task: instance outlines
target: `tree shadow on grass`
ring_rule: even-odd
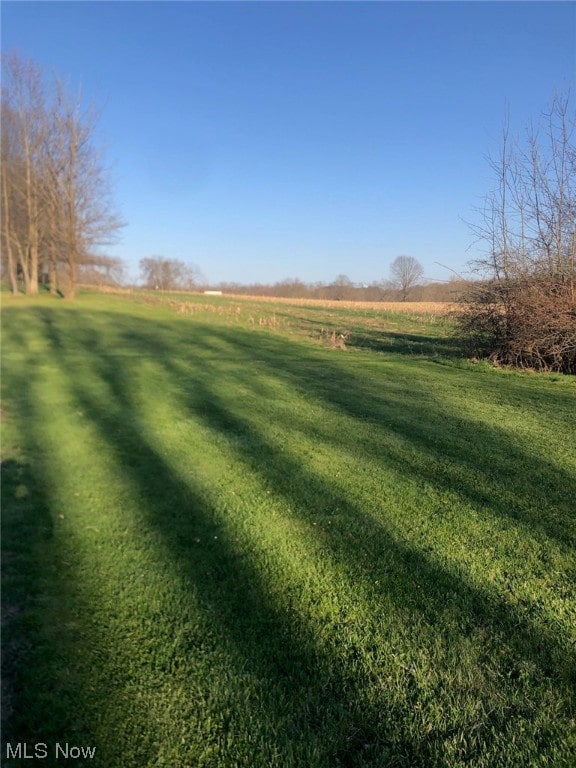
[[[369,333],[356,333],[352,330],[351,337],[345,342],[348,347],[383,353],[391,353],[407,355],[437,356],[448,357],[461,357],[463,353],[461,343],[455,338],[429,336],[424,334],[404,333],[384,331]]]
[[[576,478],[551,462],[533,456],[517,445],[508,431],[494,424],[489,427],[450,410],[435,397],[434,386],[416,367],[407,387],[404,381],[394,389],[384,377],[381,391],[367,384],[361,369],[351,369],[346,360],[326,356],[320,351],[271,334],[256,334],[252,331],[192,323],[186,324],[131,322],[127,317],[124,324],[114,323],[118,341],[124,350],[150,356],[181,382],[187,374],[182,365],[192,365],[191,371],[194,376],[197,356],[211,355],[213,364],[235,364],[245,361],[247,369],[234,368],[233,375],[256,394],[266,397],[267,393],[258,380],[262,371],[287,383],[307,398],[311,397],[341,411],[347,417],[374,424],[374,440],[365,442],[364,453],[373,457],[381,448],[380,437],[387,433],[401,436],[406,442],[418,448],[418,455],[386,449],[386,462],[412,476],[418,475],[432,486],[456,491],[474,504],[489,506],[503,516],[530,526],[564,544],[573,544],[576,539],[576,513],[573,506],[571,489],[575,488]],[[76,338],[82,348],[113,357],[115,352],[104,345],[98,328],[85,326],[77,329]],[[494,396],[503,402],[527,395],[518,383],[494,381]],[[550,393],[546,395],[563,407],[575,399],[571,393]],[[467,397],[474,398],[475,378],[470,374],[467,379]],[[339,446],[344,447],[354,436],[342,436]],[[319,424],[318,437],[322,437],[322,428]]]
[[[42,575],[37,556],[44,543],[52,534],[52,521],[42,495],[36,486],[30,466],[18,459],[8,458],[2,461],[0,469],[2,508],[2,719],[3,748],[10,734],[6,727],[9,721],[16,731],[22,728],[22,708],[18,693],[25,687],[26,670],[36,645],[30,637],[30,605],[37,599]]]
[[[234,369],[234,376],[256,394],[266,398],[268,392],[260,385],[258,373],[263,371],[287,382],[306,398],[313,398],[341,411],[344,415],[374,425],[373,436],[353,448],[372,458],[382,452],[382,435],[388,433],[402,437],[410,445],[417,447],[418,453],[385,447],[384,461],[401,473],[420,478],[432,487],[456,492],[473,504],[489,508],[503,517],[541,531],[565,547],[576,544],[576,514],[572,501],[576,478],[553,463],[527,453],[514,442],[510,433],[494,424],[489,427],[450,411],[435,396],[433,386],[415,370],[408,388],[403,383],[396,389],[384,385],[381,392],[367,386],[362,377],[334,357],[319,356],[316,350],[269,334],[255,335],[250,331],[193,324],[189,339],[180,337],[169,323],[150,330],[132,329],[120,336],[123,342],[145,352],[165,367],[175,380],[183,380],[187,373],[183,366],[193,362],[199,353],[203,360],[209,353],[215,365],[227,363],[233,366],[244,361],[248,367],[242,370]],[[326,438],[320,425],[307,425],[306,429],[345,448],[354,442],[354,434]],[[515,383],[494,381],[499,399],[516,398]],[[98,348],[98,333],[85,327],[83,344],[88,349]],[[563,406],[575,398],[563,393],[548,393]],[[471,375],[468,380],[473,388],[474,380]],[[472,388],[467,396],[474,397]]]
[[[362,380],[361,371],[357,374],[344,364],[324,358],[320,362],[314,353],[284,340],[267,339],[265,346],[239,331],[220,329],[215,336],[213,329],[205,328],[196,343],[202,348],[223,350],[222,341],[238,357],[245,355],[247,371],[236,375],[256,381],[254,363],[258,361],[308,398],[312,397],[354,419],[374,424],[373,438],[353,447],[372,458],[383,450],[381,437],[387,433],[400,436],[419,452],[395,450],[385,443],[384,462],[404,474],[422,479],[433,487],[457,492],[473,504],[488,507],[507,519],[519,522],[545,534],[565,546],[576,545],[576,511],[572,501],[576,492],[576,478],[553,463],[527,453],[515,443],[509,432],[495,424],[489,427],[451,411],[437,399],[432,385],[415,369],[408,386],[404,383],[391,387],[383,379],[381,391],[376,391]],[[495,381],[498,397],[506,399],[505,390],[511,390],[511,400],[515,395],[513,383]],[[354,443],[354,435],[343,434],[340,440],[333,435],[329,438],[344,448]],[[574,400],[574,396],[559,394],[554,398],[562,405]],[[322,425],[317,425],[317,435],[322,438]],[[181,359],[177,353],[167,359]],[[471,387],[466,396],[474,397]],[[474,381],[471,375],[468,380],[473,388]]]
[[[326,556],[361,590],[371,590],[375,597],[374,616],[379,615],[378,594],[412,613],[415,625],[439,626],[448,634],[438,642],[458,644],[458,632],[484,632],[506,639],[506,651],[493,668],[504,677],[515,673],[522,659],[537,664],[538,674],[567,691],[574,672],[574,656],[551,630],[547,631],[494,594],[476,587],[432,561],[430,557],[398,539],[340,490],[307,467],[305,461],[280,451],[234,404],[224,399],[217,384],[226,350],[247,363],[225,373],[244,387],[261,388],[259,364],[271,375],[280,377],[307,398],[314,398],[356,419],[374,419],[375,430],[394,418],[393,429],[402,430],[405,439],[432,453],[439,448],[429,435],[418,430],[436,407],[433,398],[417,407],[425,387],[416,384],[412,398],[391,402],[368,391],[361,381],[335,362],[281,339],[261,339],[242,332],[194,326],[195,340],[186,342],[170,328],[139,320],[139,328],[120,333],[127,347],[152,355],[167,384],[177,380],[179,390],[158,391],[178,401],[184,415],[200,420],[212,431],[225,437],[238,436],[237,461],[273,489],[278,498],[288,501],[292,516],[325,545]],[[247,665],[271,693],[257,713],[262,717],[261,730],[272,740],[282,722],[278,745],[282,749],[291,740],[297,757],[316,755],[314,765],[369,766],[392,765],[426,768],[445,765],[443,747],[453,723],[421,735],[406,731],[407,705],[419,706],[419,692],[409,667],[404,678],[408,694],[403,705],[386,698],[385,709],[366,694],[372,683],[350,658],[319,646],[314,626],[305,626],[273,599],[258,563],[240,556],[226,531],[218,532],[218,543],[192,554],[192,530],[212,535],[219,517],[200,484],[180,476],[150,441],[132,395],[133,383],[114,354],[102,349],[92,364],[94,374],[107,385],[107,396],[97,396],[84,385],[85,373],[67,365],[65,355],[59,363],[69,376],[71,391],[146,502],[147,526],[161,535],[175,567],[200,598],[221,639],[228,638],[237,653],[238,675]],[[536,702],[517,702],[485,716],[465,757],[471,763],[480,758],[494,734],[504,737],[515,718],[529,719]],[[339,528],[314,525],[319,499],[324,509],[340,508],[343,522]],[[75,339],[88,349],[93,348],[95,330],[79,322],[74,331]],[[408,425],[395,410],[403,403],[416,409]],[[451,489],[454,477],[435,477],[431,471],[427,481]],[[483,435],[501,455],[497,430]],[[540,733],[542,753],[551,748],[550,733]],[[342,528],[348,523],[363,535],[344,537]],[[486,503],[495,504],[498,481],[489,491]],[[406,457],[400,454],[392,459],[399,472]],[[404,468],[405,473],[419,472],[417,463]],[[226,767],[226,751],[221,751],[218,764]],[[458,488],[473,497],[474,488]],[[375,575],[381,582],[377,591],[373,586]],[[287,759],[283,765],[304,764]]]
[[[281,757],[274,765],[358,766],[371,763],[373,752],[384,760],[389,756],[402,766],[432,766],[429,740],[408,738],[393,723],[402,713],[365,704],[361,682],[337,665],[337,658],[324,658],[312,631],[276,604],[269,592],[258,567],[236,551],[233,541],[218,523],[218,516],[203,491],[188,478],[184,481],[150,444],[142,430],[138,428],[139,415],[134,413],[128,397],[129,385],[112,361],[100,360],[100,374],[108,384],[113,397],[105,402],[98,402],[79,387],[75,392],[76,400],[97,427],[146,501],[148,526],[161,534],[170,554],[170,560],[200,599],[221,643],[233,645],[238,680],[247,668],[258,679],[264,701],[257,706],[252,717],[263,732],[252,736],[262,753],[254,755],[254,765],[272,765],[272,756],[280,751]],[[234,759],[223,750],[218,754],[217,765],[227,766]],[[212,543],[192,551],[194,537]],[[179,650],[186,656],[194,650],[185,646]],[[289,746],[295,757],[282,756]],[[221,741],[226,742],[228,734],[222,732]]]
[[[218,364],[203,366],[201,372],[185,365],[194,360],[195,350],[186,362],[176,340],[158,339],[153,332],[144,334],[149,348],[157,343],[164,353],[156,358],[170,379],[190,376],[185,389],[189,394],[184,404],[192,417],[201,418],[210,429],[225,436],[240,436],[238,460],[259,476],[305,520],[320,498],[326,506],[341,509],[356,531],[362,531],[361,538],[344,540],[334,528],[320,527],[310,534],[323,538],[337,565],[352,565],[361,581],[374,579],[373,565],[365,571],[367,559],[372,564],[380,553],[387,552],[387,570],[379,574],[387,596],[394,595],[398,605],[408,606],[431,625],[443,614],[454,614],[454,624],[473,631],[489,625],[494,636],[505,637],[513,650],[509,658],[525,658],[538,663],[541,673],[566,687],[574,677],[574,656],[551,630],[535,625],[527,615],[491,592],[481,590],[433,562],[426,555],[395,539],[385,528],[335,488],[307,469],[304,463],[280,452],[247,420],[240,417],[219,396],[217,386]],[[305,668],[306,678],[321,688],[329,689],[340,710],[356,711],[362,722],[362,741],[385,750],[385,743],[393,743],[379,712],[373,711],[361,695],[365,681],[348,679],[344,669],[334,678],[323,680],[318,671],[331,667],[336,660],[319,660],[312,636],[302,648],[293,646],[294,657],[289,661],[275,657],[265,660],[266,673],[279,680],[288,668]],[[267,603],[266,584],[261,584],[253,604],[248,597],[260,577],[256,571],[241,572],[248,564],[239,565],[231,552],[222,554],[232,564],[227,592],[232,590],[240,605],[252,605],[242,621],[233,609],[224,611],[225,633],[233,638],[251,664],[259,664],[257,657],[268,642],[265,634],[259,637],[255,645],[246,644],[247,627],[280,626],[280,636],[294,638],[298,634],[288,619]],[[333,388],[318,385],[304,373],[296,354],[283,358],[283,374],[288,373],[303,392],[345,409],[350,416],[365,418],[383,408],[383,402],[365,402],[358,411],[358,386],[350,377],[342,388],[343,371],[334,366],[327,377],[333,377]],[[115,366],[101,360],[100,375],[109,383],[114,399],[128,414],[132,407],[126,397],[130,384]],[[410,757],[412,765],[431,765],[438,757],[438,740],[428,738],[427,745],[397,742],[398,752]],[[435,405],[429,402],[417,409],[404,436],[427,451],[438,451],[438,440],[413,432]],[[166,475],[161,486],[173,487],[178,482],[160,456],[151,452],[143,467],[137,467],[136,478],[141,485],[154,466]],[[221,353],[223,336],[233,341],[238,352],[238,334],[224,330],[210,332],[206,327],[194,347]],[[462,479],[457,489],[475,501],[498,506],[497,483],[480,499],[473,488],[462,487]],[[166,539],[170,540],[170,527],[179,523],[156,511],[149,524],[161,528]],[[240,383],[255,385],[259,375],[254,367],[234,373]],[[487,431],[480,437],[501,454],[508,449],[500,445],[498,434]],[[454,477],[438,477],[430,470],[426,480],[452,490]],[[395,457],[396,469],[409,473],[422,471],[418,464],[405,466],[405,455]],[[250,354],[261,361],[265,353],[259,344],[249,345]],[[337,749],[345,765],[361,764],[359,755],[342,758],[342,747]],[[196,490],[194,508],[202,508],[202,493]],[[547,535],[561,537],[561,532],[548,524]],[[133,432],[134,443],[144,444],[143,434]],[[247,590],[249,595],[234,593],[233,584]],[[93,418],[102,424],[104,413],[93,412]],[[146,496],[154,499],[154,488],[145,486]],[[212,602],[211,587],[204,584],[207,600]],[[103,423],[103,433],[109,435],[111,424]],[[502,718],[497,727],[504,732],[507,723]],[[193,573],[192,579],[197,585],[202,573]],[[131,449],[126,445],[119,450],[119,456]],[[447,458],[458,461],[457,450]],[[262,611],[272,613],[261,622]],[[402,420],[396,420],[395,429],[402,428]],[[294,703],[305,694],[299,690]],[[129,421],[138,421],[134,412]],[[513,459],[529,459],[516,454]],[[360,727],[355,720],[351,730]],[[419,399],[416,391],[412,405]],[[343,402],[342,390],[348,393]]]
[[[464,356],[464,347],[462,341],[455,336],[440,335],[436,336],[427,333],[399,332],[380,327],[371,327],[362,322],[362,317],[331,315],[325,311],[325,315],[319,319],[313,319],[305,315],[296,315],[288,313],[274,312],[277,317],[284,318],[290,328],[295,328],[301,335],[328,345],[333,334],[344,341],[347,348],[383,353],[390,353],[406,355],[438,356],[450,358]]]
[[[9,458],[1,464],[2,531],[2,765],[10,768],[26,764],[26,757],[34,756],[36,743],[44,746],[48,752],[39,754],[46,766],[60,766],[62,761],[54,757],[55,742],[90,745],[95,743],[86,708],[86,694],[74,684],[73,661],[69,653],[70,608],[75,602],[69,580],[60,577],[68,568],[61,558],[54,534],[54,518],[34,444],[25,425],[20,432],[25,454],[33,455],[32,464]],[[21,382],[18,394],[20,404],[27,400],[27,383]],[[33,412],[33,405],[27,404],[27,417]],[[68,647],[58,641],[59,637],[68,640]],[[26,743],[27,755],[21,752]],[[88,765],[79,759],[78,766]]]

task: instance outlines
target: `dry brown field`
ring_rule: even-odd
[[[457,305],[449,302],[379,302],[301,298],[278,297],[225,293],[220,297],[216,296],[209,297],[214,299],[223,298],[254,302],[283,304],[297,306],[315,306],[331,308],[360,309],[366,309],[424,315],[445,315],[456,309]],[[178,294],[190,296],[204,296],[203,291],[171,291],[149,292],[139,289],[102,286],[86,286],[81,286],[89,290],[120,295],[138,295],[139,293],[148,294],[155,297],[159,300],[167,294]]]
[[[275,303],[281,303],[302,306],[321,306],[337,308],[358,309],[369,309],[416,314],[423,314],[444,315],[455,309],[455,304],[447,302],[377,302],[294,298],[287,298],[260,296],[253,296],[237,294],[224,294],[222,295],[237,300],[245,300]]]

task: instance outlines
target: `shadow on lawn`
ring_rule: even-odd
[[[21,707],[17,692],[25,689],[25,671],[38,647],[37,639],[32,636],[28,610],[32,602],[38,598],[43,567],[41,552],[44,542],[52,536],[52,520],[42,494],[35,483],[31,467],[18,459],[8,458],[1,461],[0,476],[2,507],[2,702],[1,706],[3,755],[5,755],[4,746],[9,735],[8,724],[16,731],[28,735],[24,715],[26,707]]]
[[[352,568],[361,585],[379,575],[382,593],[432,627],[440,617],[453,616],[457,632],[489,632],[506,638],[507,650],[496,665],[500,674],[509,679],[524,658],[537,665],[539,674],[566,690],[574,676],[574,656],[554,634],[531,620],[493,593],[480,590],[399,540],[336,488],[307,468],[304,461],[279,451],[234,405],[221,397],[217,382],[228,355],[241,364],[231,374],[239,385],[262,391],[259,370],[286,380],[306,398],[314,398],[354,419],[373,420],[375,430],[392,430],[425,453],[439,454],[469,471],[482,452],[462,457],[447,436],[459,433],[463,443],[478,441],[490,451],[493,476],[481,493],[456,471],[436,472],[433,461],[425,469],[427,483],[459,493],[475,503],[487,503],[503,515],[515,516],[507,506],[511,494],[507,474],[517,461],[541,473],[533,458],[501,442],[504,433],[452,418],[452,426],[439,437],[428,425],[451,421],[416,379],[413,392],[394,398],[390,392],[378,396],[336,361],[283,338],[255,335],[247,331],[190,325],[190,338],[182,338],[171,325],[139,320],[137,329],[127,325],[118,332],[127,349],[150,355],[167,384],[177,382],[180,390],[161,393],[179,400],[183,412],[200,420],[216,434],[242,437],[236,459],[268,483],[277,495],[289,501],[293,516],[312,523],[317,499],[339,509],[363,535],[355,540],[327,527],[310,528],[310,535],[321,537],[336,564]],[[97,396],[84,386],[86,371],[67,365],[65,348],[57,362],[66,370],[74,398],[110,446],[119,464],[146,500],[149,527],[161,534],[182,577],[199,593],[219,637],[233,641],[240,669],[248,665],[266,690],[274,691],[257,714],[271,734],[283,723],[278,749],[290,741],[303,757],[312,743],[320,757],[317,765],[364,766],[392,765],[428,768],[443,766],[443,742],[451,734],[441,729],[415,736],[398,726],[410,715],[404,706],[383,708],[367,695],[370,683],[348,660],[326,655],[311,627],[305,627],[275,602],[254,562],[238,556],[233,542],[221,534],[217,544],[190,555],[192,529],[211,535],[218,517],[199,485],[180,477],[148,440],[132,398],[132,382],[115,356],[102,347],[97,331],[79,318],[73,334],[76,343],[88,349],[100,348],[92,370],[108,387],[108,397]],[[496,732],[502,737],[514,717],[530,718],[535,702],[526,701],[524,708],[487,713],[465,757],[473,762]],[[565,542],[560,520],[570,514],[564,498],[559,496],[561,516],[555,521],[538,520],[523,511],[522,522]],[[423,469],[400,453],[382,458],[407,475]],[[518,493],[551,501],[535,483]],[[547,467],[566,490],[575,481],[554,468]],[[387,567],[378,573],[378,552],[386,552]],[[49,342],[58,348],[58,329],[52,323]],[[550,748],[550,734],[541,733],[543,751]],[[406,690],[416,683],[406,670]],[[418,706],[418,691],[414,686],[414,697],[409,706]],[[337,441],[340,448],[347,446],[346,435]],[[226,753],[220,753],[220,766],[226,766]],[[368,455],[376,444],[363,447]],[[449,645],[450,636],[438,640]],[[282,697],[283,711],[276,710]]]
[[[437,337],[420,334],[413,334],[385,331],[368,334],[352,332],[351,337],[346,343],[349,347],[384,353],[393,353],[400,354],[449,357],[462,356],[462,345],[456,338]]]
[[[276,316],[283,318],[289,327],[296,329],[301,335],[327,344],[333,332],[338,337],[343,334],[347,348],[384,353],[449,357],[464,356],[464,344],[455,336],[440,335],[436,336],[427,333],[399,332],[380,327],[371,327],[362,323],[362,318],[326,314],[320,319],[313,319],[305,315],[299,316],[288,313],[276,312]],[[381,322],[385,326],[385,319]]]
[[[387,553],[388,568],[379,574],[383,591],[433,626],[440,616],[453,615],[454,625],[472,632],[491,626],[494,635],[505,637],[511,650],[500,661],[502,676],[512,676],[519,658],[538,663],[541,674],[565,686],[574,679],[574,657],[549,629],[535,625],[527,615],[488,591],[482,591],[431,562],[428,556],[400,542],[338,490],[307,469],[304,463],[281,452],[219,396],[217,383],[222,357],[233,351],[251,364],[234,371],[240,385],[258,387],[256,360],[268,367],[268,373],[284,376],[306,396],[317,398],[355,418],[372,418],[376,429],[384,429],[385,420],[394,419],[392,428],[424,452],[439,453],[457,466],[472,470],[487,448],[491,463],[479,469],[496,474],[480,493],[461,473],[436,473],[433,463],[424,470],[427,482],[468,497],[474,503],[486,504],[510,517],[517,516],[507,478],[519,461],[524,471],[533,464],[535,486],[527,489],[524,501],[538,492],[548,507],[559,501],[558,520],[534,519],[523,513],[522,520],[566,544],[569,509],[565,491],[574,481],[553,467],[544,467],[561,489],[551,503],[549,489],[537,490],[543,467],[531,457],[502,442],[503,433],[457,419],[448,434],[461,433],[463,442],[457,447],[426,427],[436,403],[422,397],[423,386],[414,382],[414,392],[391,403],[362,389],[361,384],[341,367],[324,359],[321,381],[311,374],[301,356],[311,355],[295,344],[287,355],[287,341],[269,338],[265,345],[247,332],[196,327],[195,339],[187,350],[178,338],[150,328],[131,336],[131,343],[148,350],[167,375],[167,380],[185,382],[182,404],[194,418],[201,418],[213,432],[240,438],[237,459],[266,481],[276,494],[290,501],[293,514],[312,522],[310,511],[323,498],[327,507],[339,508],[363,535],[357,539],[343,539],[338,531],[325,527],[310,532],[324,540],[336,563],[351,564],[361,579],[373,579],[379,551]],[[418,741],[395,731],[394,723],[401,713],[383,712],[363,695],[368,681],[356,678],[350,669],[331,658],[322,658],[314,639],[272,603],[258,572],[222,541],[218,553],[220,566],[216,582],[207,578],[202,562],[190,562],[174,542],[187,542],[186,524],[165,505],[165,488],[177,489],[181,504],[188,504],[203,527],[212,525],[213,515],[200,490],[176,477],[165,460],[147,445],[128,397],[130,384],[113,360],[99,362],[99,375],[108,383],[117,412],[84,400],[83,404],[109,441],[116,442],[117,457],[139,456],[138,465],[126,465],[155,509],[149,523],[163,533],[187,577],[199,588],[226,637],[232,637],[242,656],[266,679],[281,684],[292,715],[293,731],[311,737],[309,707],[302,711],[302,702],[309,702],[309,690],[328,691],[324,709],[316,708],[313,730],[327,758],[343,765],[361,765],[363,759],[402,757],[406,765],[431,766],[441,760],[442,733],[429,734]],[[384,458],[405,474],[423,472],[417,459],[407,463],[405,453]],[[323,744],[323,734],[333,718],[342,718],[340,743]],[[483,728],[504,732],[512,713],[488,716]],[[483,448],[463,458],[458,451],[475,439]],[[212,365],[202,353],[202,369],[195,364],[197,349],[214,354]],[[283,642],[271,647],[268,629],[272,625]],[[410,408],[410,419],[404,419],[398,407]],[[445,425],[447,416],[441,411],[434,418]],[[122,417],[122,430],[112,429]]]
[[[400,436],[418,448],[418,453],[391,449],[387,444],[382,460],[408,476],[419,476],[437,489],[457,492],[474,504],[487,505],[502,516],[522,523],[557,540],[562,545],[576,545],[576,512],[572,501],[576,490],[576,479],[552,463],[527,453],[512,441],[509,433],[495,424],[488,427],[452,411],[437,400],[433,388],[416,367],[405,386],[388,388],[384,377],[381,387],[368,387],[360,373],[356,375],[339,363],[337,357],[321,360],[296,346],[286,355],[286,341],[269,339],[266,346],[255,343],[249,334],[220,328],[213,344],[207,327],[197,344],[208,349],[221,349],[224,340],[230,353],[244,354],[249,373],[237,374],[242,378],[255,378],[253,365],[258,360],[300,392],[338,409],[346,416],[374,424],[374,442],[369,439],[356,448],[373,458],[381,448],[377,436],[387,432]],[[506,387],[494,379],[494,401],[515,401],[515,382],[507,382]],[[354,437],[344,433],[341,438],[329,437],[344,449]],[[555,397],[564,404],[575,401],[573,395],[562,393]],[[474,378],[469,376],[466,397],[474,398]],[[313,433],[320,439],[327,439],[320,423]],[[455,373],[447,368],[445,376]]]
[[[2,765],[8,768],[24,765],[35,756],[49,766],[62,765],[53,755],[55,742],[90,745],[95,743],[90,720],[87,716],[85,692],[74,684],[74,659],[67,652],[70,648],[70,611],[77,602],[76,594],[70,590],[70,580],[60,578],[69,569],[54,535],[55,524],[48,489],[52,482],[43,472],[38,456],[39,447],[32,427],[35,406],[28,399],[30,377],[19,383],[17,401],[21,409],[18,420],[22,448],[34,458],[31,464],[10,458],[1,462],[2,534]],[[47,752],[35,754],[35,744],[45,745]],[[88,765],[80,760],[78,766]]]

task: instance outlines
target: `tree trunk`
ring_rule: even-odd
[[[51,295],[57,295],[58,291],[57,270],[56,260],[52,257],[49,262],[49,289]]]
[[[64,289],[64,299],[73,300],[76,296],[78,261],[77,249],[75,246],[75,234],[72,227],[68,239],[67,246],[68,250],[66,266],[67,270],[66,279],[66,283]]]
[[[2,171],[3,213],[3,228],[2,233],[4,237],[5,251],[7,259],[8,271],[11,289],[13,295],[19,295],[18,286],[16,264],[14,257],[11,240],[12,235],[11,228],[10,213],[7,181],[6,170],[3,163]]]
[[[29,293],[30,279],[28,265],[28,260],[25,252],[19,241],[16,241],[16,244],[18,252],[18,258],[16,270],[17,270],[17,279],[19,273],[22,277],[24,291],[27,295]]]
[[[38,256],[38,247],[34,242],[29,246],[28,253],[28,275],[27,294],[32,295],[37,295],[39,291],[38,282],[39,275]]]

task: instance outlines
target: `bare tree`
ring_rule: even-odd
[[[485,253],[472,264],[485,279],[464,297],[459,328],[469,340],[475,354],[487,354],[493,361],[542,370],[576,371],[576,145],[576,117],[568,94],[555,96],[549,109],[542,113],[537,124],[528,128],[523,140],[511,140],[506,119],[499,154],[487,159],[495,177],[495,186],[487,195],[478,219],[471,227],[478,241],[485,245]]]
[[[3,205],[7,205],[7,215],[4,219],[4,242],[10,244],[7,253],[10,259],[16,251],[18,258],[18,266],[24,280],[26,293],[34,294],[38,292],[39,252],[40,243],[41,189],[39,178],[43,163],[42,154],[46,129],[45,116],[45,96],[42,70],[34,62],[21,60],[17,55],[10,55],[3,60],[2,111],[2,144],[7,144],[7,151],[3,153],[4,168],[2,176],[3,192]]]
[[[1,160],[1,177],[2,197],[0,207],[1,221],[2,252],[4,257],[2,263],[2,274],[9,279],[12,293],[18,296],[17,259],[15,249],[19,241],[16,235],[16,223],[18,216],[14,179],[15,165],[13,157],[14,146],[13,115],[7,104],[3,100],[1,117],[2,125]]]
[[[523,141],[509,137],[508,116],[504,123],[500,150],[497,155],[488,155],[488,162],[497,183],[486,196],[483,207],[477,210],[478,220],[469,224],[478,241],[486,246],[484,255],[474,261],[473,265],[478,271],[495,279],[503,281],[543,272],[553,275],[573,276],[575,267],[576,193],[576,151],[574,140],[576,133],[576,115],[570,110],[571,94],[555,96],[549,109],[542,113],[537,124],[528,127]]]
[[[326,294],[329,299],[336,300],[351,300],[354,296],[354,285],[351,279],[346,275],[341,273],[337,275],[333,282],[326,287]]]
[[[112,209],[105,171],[94,145],[96,115],[94,110],[83,110],[80,96],[70,96],[60,81],[56,80],[46,85],[40,68],[32,61],[22,61],[15,53],[3,58],[2,119],[2,238],[12,282],[14,270],[22,276],[27,294],[37,294],[40,272],[49,273],[51,289],[55,292],[57,277],[64,278],[64,295],[71,299],[75,295],[79,265],[93,258],[99,247],[113,240],[122,224]]]
[[[65,269],[64,295],[68,298],[74,298],[77,284],[79,267],[84,263],[94,263],[97,247],[113,243],[122,224],[110,202],[110,190],[99,154],[93,143],[97,115],[93,108],[83,109],[81,95],[71,96],[62,83],[58,80],[51,119],[51,130],[46,153],[49,160],[50,219],[60,237],[59,250]]]
[[[410,289],[418,283],[424,273],[423,267],[417,259],[411,256],[403,255],[397,257],[392,263],[390,268],[390,272],[393,285],[399,290],[403,301],[407,300]]]
[[[142,282],[146,288],[154,290],[193,290],[203,279],[200,269],[195,265],[186,263],[180,260],[157,256],[143,258],[139,263]]]
[[[121,286],[125,281],[125,274],[124,265],[121,259],[98,254],[83,261],[78,270],[78,276],[79,284],[83,285],[108,286]]]

